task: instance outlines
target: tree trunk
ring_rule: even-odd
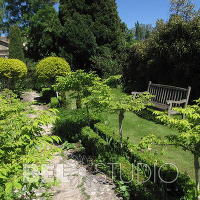
[[[200,187],[199,172],[200,166],[199,161],[199,157],[196,155],[194,155],[194,161],[195,175],[196,186],[197,196],[197,200],[200,200],[200,192],[199,191]]]
[[[123,132],[123,123],[124,115],[125,111],[124,110],[120,110],[119,113],[119,132],[120,138],[121,148],[122,146]]]
[[[8,82],[7,87],[10,91],[11,90],[15,89],[14,84],[14,80],[10,78],[8,78]]]

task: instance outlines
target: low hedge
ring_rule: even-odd
[[[123,141],[124,144],[123,149],[120,150],[119,145],[120,147],[120,138],[111,128],[106,125],[102,123],[98,123],[94,125],[94,130],[102,137],[106,140],[111,141],[110,143],[113,148],[117,149],[117,152],[121,152],[121,155],[126,155],[129,161],[135,165],[136,167],[139,163],[143,163],[148,165],[153,173],[150,179],[153,182],[159,187],[165,187],[165,191],[172,196],[177,197],[179,197],[176,199],[193,199],[195,192],[194,188],[195,188],[194,182],[192,181],[188,175],[180,173],[176,181],[172,183],[168,184],[165,184],[159,179],[158,174],[159,169],[161,169],[160,172],[161,176],[162,174],[162,179],[168,181],[172,180],[176,177],[177,171],[173,168],[168,166],[162,167],[164,163],[160,161],[159,161],[152,155],[148,152],[147,153],[136,150],[136,149],[133,145],[129,144],[128,145],[126,140]],[[143,173],[147,173],[147,171],[145,172]]]
[[[109,144],[104,140],[89,127],[87,126],[88,127],[84,127],[81,131],[81,139],[82,143],[85,148],[87,154],[91,155],[96,156],[105,152],[109,151],[110,149]]]
[[[87,114],[86,110],[82,109],[76,110],[60,110],[60,117],[57,121],[55,127],[54,132],[65,138],[70,142],[76,142],[82,140],[83,145],[86,149],[87,154],[91,155],[96,156],[102,155],[109,162],[111,160],[112,154],[117,158],[121,156],[125,157],[128,162],[133,163],[136,167],[139,163],[143,163],[148,165],[153,173],[150,179],[149,184],[154,184],[157,188],[165,190],[161,192],[169,196],[173,196],[173,199],[190,200],[194,199],[195,186],[193,182],[187,175],[180,173],[177,179],[174,183],[169,184],[165,184],[158,179],[158,172],[159,168],[163,165],[163,162],[157,161],[155,168],[155,162],[156,158],[148,152],[143,152],[136,150],[136,148],[130,144],[128,144],[127,140],[123,140],[123,149],[120,148],[120,139],[118,135],[108,126],[100,122],[100,120],[95,116],[90,116],[90,119],[87,118]],[[172,168],[168,167],[163,167],[160,171],[164,180],[172,180],[176,174],[176,170]],[[141,167],[141,172],[145,175],[148,171]],[[84,128],[89,125],[91,127]],[[135,189],[133,189],[132,193],[134,193]],[[160,195],[159,190],[157,195]],[[153,179],[155,175],[157,178]]]
[[[157,161],[151,154],[147,153],[145,153],[135,150],[135,148],[130,145],[127,150],[127,152],[130,162],[135,163],[144,163],[148,165],[153,173],[152,172],[151,180],[160,187],[164,187],[167,192],[172,196],[177,197],[177,199],[184,199],[191,200],[194,198],[195,192],[195,185],[194,183],[188,175],[179,172],[176,181],[168,184],[163,182],[159,177],[159,168],[160,170],[160,176],[161,174],[163,180],[169,182],[175,178],[177,174],[177,172],[174,168],[167,166],[161,167],[165,164],[161,161]]]
[[[135,199],[142,200],[157,199],[154,194],[153,185],[148,183],[141,183],[145,178],[145,177],[142,173],[138,171],[136,167],[129,162],[125,157],[114,154],[116,155],[114,155],[112,151],[109,143],[103,139],[89,127],[84,127],[81,132],[81,135],[82,143],[85,148],[87,154],[90,155],[98,157],[100,155],[104,157],[104,161],[106,161],[109,163],[116,163],[113,168],[112,172],[114,176],[115,180],[122,181],[124,181],[127,186],[128,186],[130,195],[128,199]],[[139,173],[140,180],[141,182],[138,181],[138,174],[136,173]],[[112,165],[110,165],[111,170],[112,169]]]
[[[102,138],[108,142],[109,142],[110,145],[115,152],[120,154],[121,155],[126,154],[127,144],[128,146],[127,140],[123,139],[123,148],[119,148],[121,145],[120,140],[120,136],[108,126],[107,126],[104,124],[100,122],[94,125],[94,129],[96,133],[97,132]]]
[[[80,136],[82,128],[89,125],[92,126],[96,123],[100,121],[97,116],[91,114],[89,120],[88,118],[86,110],[87,109],[66,110],[68,109],[61,108],[63,109],[58,109],[59,111],[58,118],[56,121],[54,128],[54,132],[57,136],[58,135],[64,139],[66,139],[70,142],[76,142],[80,140],[81,136]]]

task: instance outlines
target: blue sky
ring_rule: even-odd
[[[118,7],[118,11],[121,18],[123,22],[127,24],[129,28],[132,28],[137,20],[141,23],[147,24],[151,24],[155,25],[156,20],[161,18],[165,20],[167,20],[169,16],[169,9],[170,5],[169,4],[169,0],[116,0]],[[197,8],[200,8],[200,1],[198,0],[196,0],[192,1],[196,4]]]

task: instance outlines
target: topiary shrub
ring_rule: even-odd
[[[44,80],[52,82],[54,81],[56,76],[61,76],[65,75],[71,71],[69,63],[64,59],[59,57],[49,57],[42,59],[36,66],[36,71],[38,78]]]
[[[60,106],[61,98],[60,97],[56,98],[58,97],[51,97],[50,102],[50,107],[53,108],[59,108]]]
[[[4,83],[8,88],[13,89],[15,88],[15,81],[23,77],[27,74],[27,67],[25,63],[17,59],[14,59],[0,58],[0,75],[3,79]]]

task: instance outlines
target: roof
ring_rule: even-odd
[[[9,39],[6,37],[0,37],[0,57],[4,57],[8,56],[9,52]]]
[[[9,43],[9,41],[8,37],[0,37],[0,41],[2,41],[6,43]]]

